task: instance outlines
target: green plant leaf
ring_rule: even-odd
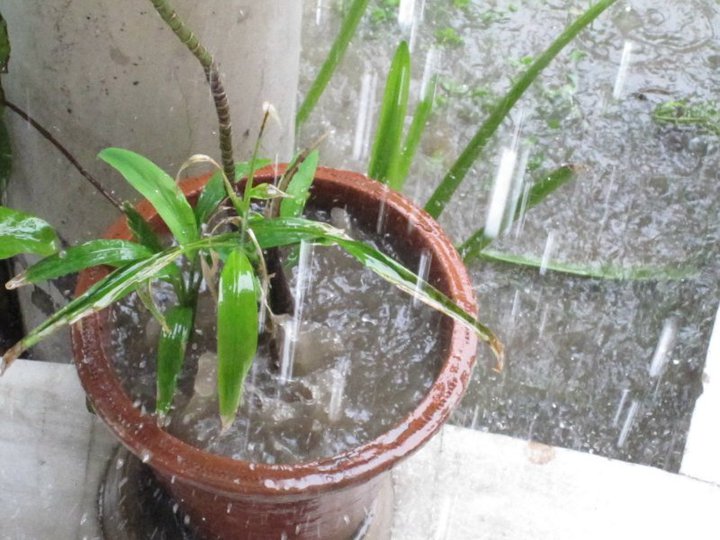
[[[224,182],[221,171],[218,170],[213,174],[203,190],[194,209],[195,216],[198,224],[206,223],[207,221],[227,195]],[[232,181],[236,182],[245,177],[250,173],[250,162],[242,162],[235,165],[235,179]],[[253,172],[262,168],[270,164],[272,160],[266,159],[256,159]]]
[[[8,73],[8,67],[11,51],[11,45],[10,43],[6,20],[0,14],[0,73]]]
[[[193,210],[182,192],[173,179],[148,159],[136,153],[121,148],[108,148],[100,152],[99,158],[118,170],[128,182],[152,204],[167,225],[173,235],[180,244],[185,244],[197,240],[199,236],[197,224]]]
[[[367,175],[380,182],[387,183],[390,172],[400,158],[402,149],[404,121],[405,121],[411,74],[410,69],[410,55],[407,42],[402,41],[397,48],[387,77],[382,105],[376,132]]]
[[[274,185],[269,183],[261,183],[251,187],[250,198],[254,200],[270,200],[282,198],[286,198],[287,194],[282,191]]]
[[[200,250],[210,248],[217,249],[237,246],[241,240],[238,233],[230,233],[211,238],[205,238],[183,246],[176,246],[155,254],[150,257],[116,270],[92,286],[84,293],[53,314],[7,351],[0,361],[0,375],[26,350],[57,330],[67,325],[76,323],[88,315],[103,309],[125,296],[143,282],[161,275],[165,268],[184,254],[191,255]]]
[[[303,240],[322,245],[336,245],[341,247],[366,267],[393,285],[444,314],[464,324],[473,330],[481,340],[487,342],[497,357],[499,369],[503,362],[503,349],[501,343],[489,328],[481,323],[472,315],[466,312],[440,291],[397,262],[381,252],[362,242],[356,241],[347,236],[344,232],[329,225],[301,218],[281,218],[272,220],[263,220],[253,224],[252,228],[259,244],[264,249],[297,243]]]
[[[563,165],[549,174],[541,180],[535,183],[529,190],[527,200],[524,205],[522,200],[518,201],[514,211],[512,220],[515,221],[520,217],[523,211],[523,205],[526,212],[537,205],[559,188],[574,178],[577,172],[577,167],[570,165]],[[491,243],[493,239],[485,235],[484,226],[476,231],[464,242],[457,248],[460,254],[466,262],[473,260]]]
[[[25,253],[46,256],[58,251],[59,244],[57,235],[53,228],[45,221],[26,213],[0,206],[0,259],[4,259]]]
[[[621,267],[607,263],[595,264],[584,264],[566,263],[554,261],[547,261],[543,264],[542,258],[530,255],[517,255],[491,250],[484,250],[477,255],[478,259],[490,262],[511,264],[517,266],[523,266],[535,269],[543,268],[550,271],[562,273],[580,277],[608,280],[628,280],[632,281],[655,280],[678,280],[690,278],[698,274],[698,269],[690,267],[669,267],[635,266]]]
[[[186,348],[193,323],[193,311],[190,307],[177,306],[168,310],[165,316],[168,328],[162,331],[158,345],[157,362],[157,372],[156,385],[157,389],[156,406],[156,412],[162,417],[169,412],[177,385],[177,379],[180,373],[184,361]]]
[[[122,266],[127,263],[150,257],[152,253],[149,249],[139,244],[122,240],[94,240],[62,251],[49,256],[28,268],[26,271],[12,279],[7,285],[8,288],[14,288],[37,282],[56,278],[88,268],[100,265]]]
[[[242,392],[245,379],[249,371],[257,349],[258,331],[258,308],[255,287],[254,270],[246,254],[240,247],[232,251],[226,262],[220,277],[217,314],[218,392],[219,407],[223,430],[228,428],[233,422],[242,399]]]
[[[159,252],[163,249],[162,244],[158,236],[149,224],[130,203],[124,201],[122,208],[127,220],[128,226],[136,242],[140,243],[153,252]]]
[[[617,0],[600,0],[589,8],[564,30],[540,56],[529,66],[525,72],[502,98],[498,100],[487,119],[481,126],[448,172],[425,205],[425,210],[433,217],[437,218],[441,213],[475,161],[481,154],[487,143],[496,131],[512,108],[532,83],[562,50],[569,43],[585,28]]]
[[[306,121],[324,91],[336,68],[342,59],[348,46],[367,7],[369,0],[353,0],[344,18],[339,32],[326,58],[301,105],[298,109],[295,120],[296,130]]]
[[[3,111],[4,108],[0,104],[0,205],[5,201],[5,196],[12,168],[12,153],[9,134],[7,127],[2,117]]]
[[[288,197],[281,201],[280,206],[280,217],[296,217],[301,215],[303,211],[310,192],[310,188],[314,180],[319,160],[319,152],[314,149],[299,166],[288,186],[287,191]]]
[[[432,111],[435,95],[437,78],[436,76],[431,79],[423,99],[417,106],[410,126],[403,145],[400,158],[394,161],[389,172],[388,185],[395,190],[400,192],[403,188],[406,180],[419,143],[426,126],[429,117]]]

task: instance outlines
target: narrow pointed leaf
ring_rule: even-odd
[[[8,284],[8,288],[13,288],[50,279],[54,279],[69,274],[77,272],[90,267],[101,265],[121,266],[131,262],[150,257],[152,253],[149,249],[139,244],[122,240],[94,240],[49,256],[28,268],[25,272],[14,278]]]
[[[224,430],[233,422],[241,401],[244,382],[250,368],[257,349],[258,331],[258,308],[255,287],[254,270],[247,256],[240,247],[231,252],[222,271],[219,284],[217,336],[218,358],[218,391],[219,409]]]
[[[412,121],[405,139],[399,159],[394,161],[389,173],[388,184],[393,190],[400,191],[403,189],[406,180],[415,154],[428,120],[431,113],[435,96],[436,79],[434,76],[429,85],[423,100],[418,104],[414,113]]]
[[[624,267],[606,263],[594,264],[581,264],[552,261],[543,261],[541,257],[530,255],[520,255],[505,253],[493,250],[485,250],[477,254],[478,259],[489,262],[502,263],[562,273],[580,277],[608,280],[627,280],[632,281],[655,280],[678,280],[690,278],[698,274],[697,268],[680,266],[676,267],[667,267],[645,266],[636,265]]]
[[[157,252],[162,251],[162,244],[158,236],[149,224],[130,203],[125,202],[122,206],[123,211],[125,214],[129,228],[133,235],[135,241],[143,245],[153,252]]]
[[[162,331],[158,346],[156,386],[157,384],[156,412],[163,417],[170,409],[177,385],[177,380],[183,365],[185,353],[193,322],[193,310],[188,307],[178,306],[168,310],[165,316],[168,328]]]
[[[456,161],[452,166],[426,204],[425,209],[431,216],[437,218],[469,171],[475,161],[480,155],[488,142],[515,104],[533,82],[559,53],[585,28],[617,0],[600,0],[591,6],[564,30],[551,44],[528,68],[503,97],[498,100],[487,119],[481,126]]]
[[[390,172],[400,158],[403,139],[403,131],[410,85],[410,55],[407,42],[403,41],[397,48],[387,77],[384,95],[368,170],[368,175],[379,182],[387,183]]]
[[[323,245],[338,245],[359,261],[363,265],[390,283],[435,309],[472,329],[482,341],[487,342],[498,359],[498,366],[502,367],[503,357],[502,344],[488,327],[479,322],[473,315],[466,312],[440,291],[397,262],[381,252],[364,243],[351,239],[344,232],[329,225],[300,218],[284,218],[273,220],[266,220],[253,224],[253,231],[262,249],[295,243],[304,240]]]
[[[197,224],[193,210],[179,187],[173,179],[148,159],[131,151],[118,148],[108,148],[100,152],[99,157],[120,172],[127,181],[150,202],[167,225],[173,235],[181,245],[197,240],[199,236]]]
[[[201,249],[238,246],[239,234],[227,234],[212,238],[205,238],[184,246],[173,247],[150,257],[116,270],[92,286],[83,294],[56,312],[43,322],[5,353],[0,362],[0,374],[27,349],[62,327],[78,322],[83,318],[106,307],[125,296],[138,285],[161,274],[165,268],[184,254],[191,254]]]
[[[58,251],[59,244],[57,235],[53,228],[45,221],[26,213],[0,206],[0,259],[5,259],[22,253],[35,254],[46,256]]]
[[[216,171],[212,176],[204,188],[194,209],[195,216],[198,224],[205,223],[216,210],[220,204],[227,196],[227,194],[221,171]],[[249,162],[242,162],[235,165],[235,178],[231,181],[236,182],[245,177],[249,174],[251,166]],[[253,172],[270,164],[272,162],[268,159],[256,159]]]
[[[2,116],[4,107],[0,106],[0,205],[5,201],[5,196],[12,168],[12,154],[8,129]]]
[[[297,112],[295,122],[297,129],[306,121],[323,93],[337,66],[342,59],[348,46],[367,7],[369,0],[353,0],[344,18],[339,32],[333,43],[327,56],[308,92]]]
[[[530,188],[527,198],[525,202],[521,200],[517,202],[512,219],[514,221],[520,218],[523,211],[526,212],[540,203],[552,193],[571,180],[574,179],[578,169],[572,165],[564,165],[549,174]],[[465,261],[468,262],[479,256],[480,252],[492,243],[492,238],[485,235],[484,226],[475,231],[463,244],[459,246],[458,251]]]
[[[307,200],[309,196],[310,188],[314,180],[319,160],[319,151],[313,150],[300,165],[289,184],[287,190],[288,198],[283,199],[280,204],[280,217],[296,217],[301,215],[304,209]]]

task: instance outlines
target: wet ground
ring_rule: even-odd
[[[484,321],[499,331],[508,348],[508,368],[501,374],[494,373],[482,358],[469,391],[454,420],[460,424],[677,471],[694,402],[703,389],[701,377],[710,330],[720,297],[720,268],[718,264],[720,192],[716,189],[720,142],[716,131],[720,56],[720,4],[704,1],[657,3],[640,0],[616,3],[558,57],[519,103],[495,136],[440,220],[459,243],[485,223],[490,193],[503,149],[516,148],[526,185],[567,161],[582,168],[577,178],[503,234],[491,247],[495,250],[532,259],[597,268],[604,266],[680,271],[683,279],[617,280],[591,279],[501,263],[471,263]],[[320,149],[324,164],[363,170],[368,160],[362,125],[366,116],[374,120],[390,58],[400,38],[411,39],[414,65],[409,114],[417,100],[427,56],[438,55],[439,102],[427,128],[405,191],[422,205],[487,114],[488,109],[567,23],[582,13],[578,2],[504,2],[454,1],[401,2],[404,8],[415,6],[411,24],[398,25],[398,2],[378,0],[371,7],[337,74],[302,133],[305,144],[328,130],[331,134]],[[343,2],[306,1],[301,91],[307,88],[338,27]],[[679,124],[657,119],[658,108],[672,101],[685,101],[686,109],[705,113],[707,122]],[[362,105],[362,85],[375,90],[367,110]]]

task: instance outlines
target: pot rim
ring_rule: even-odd
[[[149,457],[149,464],[172,482],[178,479],[195,486],[225,494],[252,493],[256,496],[296,495],[334,490],[366,481],[389,468],[418,449],[437,432],[461,398],[469,381],[477,348],[477,336],[465,326],[453,320],[449,324],[449,345],[435,381],[417,406],[392,428],[367,443],[334,456],[295,464],[272,464],[254,463],[202,451],[174,437],[157,426],[155,417],[134,407],[114,372],[103,345],[103,316],[101,312],[89,316],[71,327],[75,362],[81,381],[97,413],[129,450],[138,456]],[[384,202],[386,210],[411,217],[418,230],[427,241],[448,285],[444,292],[469,313],[477,310],[472,284],[460,257],[447,236],[436,221],[400,194],[358,173],[320,167],[316,174],[316,182],[329,188],[357,190]],[[75,294],[80,294],[109,272],[107,268],[95,268],[81,273]],[[125,220],[122,216],[110,228],[105,236],[115,238],[131,238]],[[210,175],[206,175],[183,182],[182,187],[186,194],[198,194]],[[271,166],[256,172],[255,181],[271,181],[284,170],[284,166]],[[158,214],[146,200],[136,207],[147,220]]]

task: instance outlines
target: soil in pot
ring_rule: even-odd
[[[231,429],[221,434],[214,391],[215,339],[214,302],[207,290],[201,297],[196,326],[168,430],[182,440],[210,452],[259,463],[296,463],[335,455],[369,441],[388,430],[411,411],[424,396],[438,372],[442,352],[438,337],[442,316],[389,285],[337,248],[303,246],[297,251],[298,263],[292,270],[292,287],[296,297],[296,319],[283,322],[284,346],[274,361],[265,346],[261,349],[245,387],[244,402]],[[154,410],[155,353],[159,326],[133,295],[115,309],[111,356],[128,392],[139,406]],[[340,207],[318,215],[314,217],[331,222],[356,238],[372,242],[375,236],[361,230]],[[422,273],[429,263],[423,254],[397,254],[387,238],[374,241],[376,246]],[[159,287],[155,293],[159,305],[173,300],[171,290]],[[299,320],[297,340],[292,339],[292,327]]]

